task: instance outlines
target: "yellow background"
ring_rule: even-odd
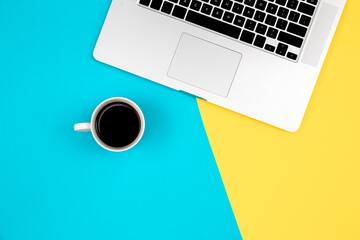
[[[200,100],[198,102],[205,127],[235,215],[242,235],[245,240],[279,240],[360,239],[360,38],[360,0],[348,0],[337,30],[300,129],[295,133],[286,132]]]

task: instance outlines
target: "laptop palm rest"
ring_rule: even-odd
[[[207,91],[224,97],[228,95],[232,83],[240,62],[242,55],[239,53],[185,33],[183,33],[180,39],[176,50],[168,71],[168,77],[172,78]]]

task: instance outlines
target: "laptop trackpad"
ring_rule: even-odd
[[[218,95],[225,97],[227,96],[242,56],[240,53],[234,51],[209,42],[185,33],[183,33],[180,39],[168,72],[168,76],[175,79]]]

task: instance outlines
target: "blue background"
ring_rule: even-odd
[[[21,239],[189,239],[241,239],[240,234],[205,133],[195,99],[191,97],[98,62],[91,55],[110,4],[109,0],[16,1],[12,0],[0,0],[0,211],[0,240]],[[137,103],[143,110],[146,120],[146,129],[143,138],[135,148],[123,153],[113,153],[102,149],[95,142],[90,133],[77,133],[73,131],[73,123],[89,121],[93,110],[101,101],[114,96],[128,97]]]

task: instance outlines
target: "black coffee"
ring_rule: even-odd
[[[96,120],[96,130],[99,137],[104,143],[110,146],[115,147],[124,147],[132,143],[137,137],[140,131],[140,118],[136,110],[131,106],[125,103],[115,102],[117,103],[111,103],[102,108],[98,114]]]

